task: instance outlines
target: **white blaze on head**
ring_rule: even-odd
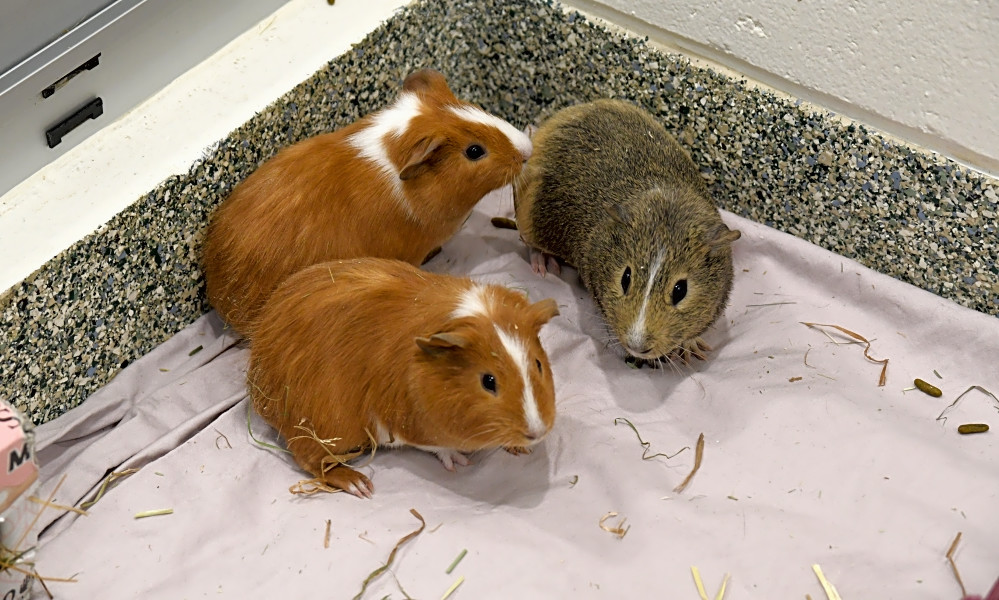
[[[522,340],[506,332],[497,325],[495,328],[503,346],[517,367],[523,383],[523,408],[528,433],[538,440],[546,433],[547,429],[541,417],[529,375],[530,361],[526,346]]]
[[[458,305],[451,314],[451,318],[458,319],[467,317],[488,316],[489,311],[488,306],[488,301],[485,287],[474,284],[462,293]]]
[[[653,263],[650,269],[647,283],[644,292],[642,303],[638,314],[628,331],[625,342],[633,350],[639,352],[645,349],[644,347],[647,343],[647,328],[646,324],[647,314],[647,308],[652,288],[664,259],[664,252],[660,251]]]
[[[497,128],[508,138],[510,142],[520,153],[525,161],[531,156],[533,147],[530,138],[525,134],[506,121],[473,106],[453,106],[449,109],[462,119],[492,126]]]
[[[399,170],[390,159],[386,138],[390,136],[397,138],[406,131],[411,120],[421,112],[422,104],[419,96],[413,93],[402,93],[394,103],[373,116],[370,125],[349,137],[348,142],[362,157],[375,163],[380,170],[388,176],[394,187],[397,199],[412,217],[412,209],[403,194],[402,182],[399,177]]]

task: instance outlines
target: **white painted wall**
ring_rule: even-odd
[[[993,0],[726,0],[566,0],[569,5],[683,51],[730,68],[760,82],[868,124],[897,137],[957,159],[992,174],[999,174],[999,2]]]

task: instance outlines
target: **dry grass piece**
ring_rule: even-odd
[[[444,594],[440,600],[447,600],[453,593],[463,582],[465,578],[464,576],[460,576],[448,589]]]
[[[699,570],[696,566],[691,566],[692,575],[701,600],[710,600],[705,590]],[[723,600],[726,590],[730,575],[726,573],[720,588],[714,599],[716,600]]]
[[[85,510],[90,508],[100,500],[110,485],[119,479],[121,479],[138,472],[139,468],[131,468],[118,472],[112,472],[106,477],[94,499],[80,504],[80,508],[85,509]]]
[[[323,546],[327,549],[329,548],[331,533],[331,520],[327,519],[325,522],[325,530]]]
[[[842,600],[833,584],[827,580],[818,564],[813,564],[812,568],[816,575],[826,595],[828,600]]]
[[[45,500],[41,501],[42,506],[31,521],[15,544],[13,550],[0,545],[0,571],[11,570],[37,579],[50,599],[55,598],[47,587],[46,582],[61,582],[72,583],[77,581],[74,577],[67,578],[43,577],[35,569],[33,563],[19,561],[30,549],[16,550],[21,547],[30,531],[34,528],[45,509],[51,506],[57,506],[52,502],[57,492],[64,482],[67,476],[64,474]],[[30,567],[29,571],[25,566]]]
[[[955,577],[961,589],[962,597],[967,596],[967,592],[960,575],[953,557],[961,538],[962,533],[958,532],[949,549],[945,555],[951,567]]]
[[[35,496],[29,496],[28,500],[42,505],[45,507],[76,513],[85,516],[90,515],[87,511],[77,507],[67,506],[44,500]]]
[[[667,459],[671,459],[690,447],[686,446],[678,451],[671,455],[664,453],[657,453],[650,455],[649,454],[651,443],[643,440],[636,427],[626,418],[619,417],[614,420],[615,427],[619,422],[623,422],[629,426],[634,432],[640,443],[643,448],[642,460],[649,460],[661,456],[665,457]]]
[[[216,428],[212,428],[219,434],[215,441],[216,449],[223,449],[219,445],[219,441],[222,440],[227,444],[228,449],[232,449],[231,443],[229,441],[227,437]]]
[[[171,507],[166,509],[157,509],[140,512],[135,514],[133,518],[138,519],[157,516],[161,516],[173,514],[174,511]]]
[[[461,561],[465,557],[467,553],[467,549],[462,549],[458,555],[446,570],[446,574],[451,574],[454,569]]]
[[[630,529],[629,525],[626,529],[624,526],[626,522],[626,518],[622,518],[620,522],[615,526],[612,527],[605,524],[605,521],[618,515],[617,511],[611,511],[606,514],[600,519],[599,524],[600,528],[615,535],[620,539],[624,537]]]
[[[301,480],[289,487],[289,492],[296,495],[312,495],[319,492],[334,493],[342,492],[342,490],[329,486],[322,480],[318,478],[311,478],[313,479]]]
[[[977,390],[991,397],[999,409],[999,398],[981,386],[973,385],[968,388],[940,413],[936,419],[938,421],[942,419],[945,425],[947,418],[945,417],[946,413],[956,406],[965,395],[974,390]]]
[[[397,553],[401,546],[421,533],[425,529],[426,525],[425,521],[421,514],[414,509],[410,509],[410,513],[414,515],[421,523],[420,527],[399,540],[389,555],[385,564],[371,572],[363,582],[361,589],[353,598],[353,600],[360,600],[369,584],[376,578],[389,569],[393,562]]]
[[[872,362],[882,364],[882,368],[879,379],[878,386],[884,386],[886,383],[886,375],[889,359],[875,359],[869,353],[871,342],[866,338],[852,331],[837,325],[806,322],[801,322],[802,324],[812,328],[825,327],[834,329],[860,342],[865,344],[864,353],[865,358]]]
[[[680,484],[674,488],[674,492],[678,493],[682,493],[699,469],[702,463],[704,446],[704,435],[702,432],[698,438],[695,450],[695,462],[692,470]]]

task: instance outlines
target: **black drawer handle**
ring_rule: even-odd
[[[97,97],[90,101],[74,113],[53,127],[46,131],[45,135],[49,148],[53,148],[61,143],[63,137],[70,132],[89,119],[95,119],[103,114],[103,102],[101,98]]]

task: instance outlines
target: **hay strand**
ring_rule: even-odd
[[[216,428],[212,428],[218,433],[218,437],[216,438],[215,443],[217,449],[223,449],[219,444],[220,440],[224,441],[228,449],[232,449],[232,446],[227,437],[221,432]]]
[[[630,526],[625,528],[626,518],[621,519],[616,526],[609,526],[604,523],[609,519],[618,516],[619,513],[615,511],[611,511],[606,514],[600,519],[599,524],[601,529],[615,535],[618,539],[622,539],[630,529]]]
[[[440,600],[447,600],[462,583],[464,582],[465,578],[464,576],[460,576],[448,589],[444,594]]]
[[[673,489],[677,493],[682,493],[699,469],[702,463],[704,446],[704,435],[702,432],[698,438],[695,450],[695,459],[693,469],[681,483]]]
[[[421,533],[426,526],[425,520],[419,512],[414,509],[410,509],[410,513],[419,520],[421,524],[419,528],[400,539],[390,553],[385,564],[371,572],[363,582],[361,589],[353,598],[353,600],[360,600],[370,583],[371,582],[390,568],[400,547]]]
[[[111,484],[118,480],[126,477],[138,472],[139,468],[131,468],[118,472],[112,472],[107,476],[99,489],[95,497],[91,500],[80,504],[80,508],[87,510],[97,503],[102,497]]]
[[[456,566],[460,563],[467,553],[467,549],[462,549],[458,555],[446,570],[445,573],[450,575]]]
[[[705,590],[699,570],[696,566],[691,566],[692,576],[700,598],[702,600],[710,600]],[[721,586],[715,597],[715,600],[723,600],[726,590],[728,582],[731,574],[725,573]]]
[[[156,509],[144,511],[135,514],[134,517],[135,519],[139,519],[157,516],[161,516],[173,514],[174,510],[171,508],[164,509]]]
[[[330,544],[331,530],[331,520],[327,519],[325,522],[325,529],[323,545],[325,549],[328,549]]]
[[[962,597],[967,596],[966,589],[958,570],[955,562],[953,556],[962,537],[962,532],[958,532],[946,554],[946,557],[951,567],[953,573],[961,589]]]
[[[875,359],[869,353],[871,346],[871,342],[866,338],[856,333],[838,325],[807,322],[801,322],[802,324],[812,328],[826,327],[835,329],[848,336],[864,344],[865,344],[864,355],[868,360],[875,363],[882,364],[878,386],[886,386],[886,375],[889,359]]]
[[[982,387],[977,385],[972,385],[962,393],[949,405],[941,412],[935,420],[943,420],[943,424],[945,424],[947,419],[945,416],[947,412],[954,408],[965,395],[974,390],[977,390],[991,397],[995,402],[999,409],[999,399],[994,394]]]
[[[343,490],[331,487],[319,478],[311,478],[313,479],[301,480],[289,487],[289,492],[296,495],[303,495],[307,496],[315,494],[319,492],[334,493],[342,492]]]
[[[833,585],[824,575],[819,564],[813,564],[812,568],[816,575],[826,595],[828,600],[843,600]]]
[[[90,514],[85,510],[77,507],[67,506],[44,500],[35,496],[29,496],[28,500],[42,505],[45,507],[76,513],[85,516]]]
[[[676,456],[689,448],[689,446],[686,446],[678,451],[671,455],[664,453],[657,453],[649,455],[651,443],[643,440],[635,425],[629,420],[623,417],[619,417],[614,420],[615,426],[622,422],[628,425],[634,432],[643,449],[642,460],[649,460],[661,456],[665,457],[667,460]]]
[[[262,447],[291,454],[290,450],[260,440],[255,437],[252,431],[251,424],[251,412],[252,402],[247,402],[247,408],[246,419],[248,434],[252,441]],[[249,383],[259,391],[259,388],[252,381]]]

